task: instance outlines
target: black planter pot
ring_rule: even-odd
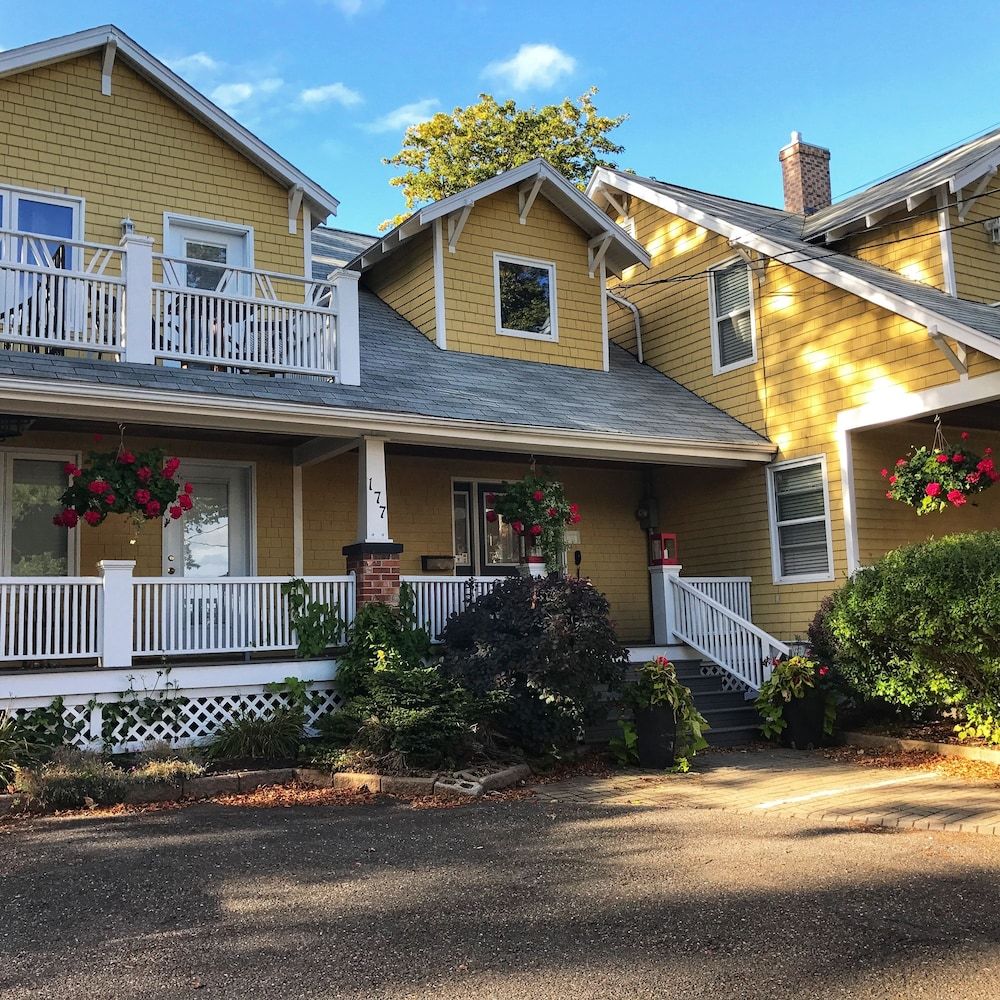
[[[784,705],[783,714],[786,724],[781,734],[782,745],[797,749],[809,749],[821,746],[824,740],[824,726],[826,701],[825,694],[817,688],[810,688],[802,698],[794,699]]]
[[[651,769],[666,769],[673,766],[677,727],[673,709],[667,705],[634,710],[637,740],[637,750],[640,766]]]

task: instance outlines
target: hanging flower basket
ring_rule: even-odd
[[[122,514],[131,517],[137,527],[146,521],[162,518],[166,521],[178,519],[193,508],[193,486],[189,483],[179,484],[175,478],[181,462],[176,457],[166,458],[163,449],[153,449],[137,454],[130,451],[122,444],[113,452],[90,452],[83,467],[68,462],[63,469],[73,479],[59,500],[64,509],[53,518],[53,524],[72,529],[81,521],[91,526],[98,526],[111,514]]]
[[[887,499],[903,503],[916,509],[917,516],[964,506],[971,497],[992,486],[1000,477],[1000,473],[995,467],[991,448],[986,448],[982,456],[969,449],[965,443],[969,437],[967,432],[962,433],[962,445],[953,448],[945,441],[938,418],[934,444],[930,447],[912,447],[907,455],[898,459],[892,469],[883,468],[880,475],[888,481]]]
[[[567,500],[561,483],[539,476],[532,472],[517,482],[505,482],[501,494],[487,494],[485,503],[492,508],[486,515],[489,520],[495,521],[499,518],[509,524],[520,540],[522,563],[541,556],[549,572],[560,569],[566,525],[578,524],[581,518],[578,505]]]

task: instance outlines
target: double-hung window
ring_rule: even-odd
[[[507,254],[494,253],[494,266],[496,332],[501,335],[552,341],[558,341],[555,264]]]
[[[712,336],[713,371],[718,374],[756,362],[756,336],[751,271],[745,260],[739,259],[712,269],[709,274],[709,295]]]
[[[827,581],[833,578],[832,552],[825,458],[819,457],[780,463],[768,468],[768,495],[771,525],[772,558],[775,583]]]

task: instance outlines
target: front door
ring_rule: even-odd
[[[490,517],[492,510],[490,500],[501,488],[499,484],[463,482],[453,482],[453,513],[455,570],[457,575],[474,576],[502,576],[516,573],[518,561],[518,541],[509,525]]]
[[[251,469],[247,466],[227,466],[213,463],[184,460],[178,474],[180,479],[193,483],[193,508],[177,521],[169,521],[164,531],[163,575],[196,578],[242,577],[252,574],[251,541]]]
[[[167,255],[184,261],[175,265],[175,278],[179,285],[193,289],[228,292],[234,294],[247,294],[246,276],[226,270],[231,267],[246,268],[250,266],[247,232],[222,225],[168,219],[165,243]]]

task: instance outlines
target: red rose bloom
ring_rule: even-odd
[[[102,519],[102,515],[100,512],[93,510],[89,510],[84,513],[83,518],[89,525],[94,526],[98,525]]]
[[[64,465],[63,470],[66,475],[74,478],[80,476],[82,471],[78,466],[71,462],[68,462]]]
[[[517,534],[521,534],[524,528],[523,523],[519,520],[514,520],[511,524],[512,530]]]
[[[177,505],[173,505],[169,507],[169,514],[171,518],[175,520],[180,518],[182,516],[183,512],[182,508]]]
[[[144,505],[149,503],[151,498],[150,492],[147,489],[141,488],[135,491],[134,498],[136,503],[140,505]]]
[[[936,457],[936,461],[939,463],[944,463],[948,461],[948,457],[943,454],[938,454]]]
[[[925,488],[925,494],[931,497],[935,497],[939,495],[941,491],[941,485],[937,482],[930,482]]]
[[[161,504],[155,499],[149,501],[145,506],[144,510],[147,517],[154,517],[160,514],[161,508]]]
[[[189,494],[184,493],[179,495],[177,499],[178,505],[184,510],[190,510],[193,506],[193,502]]]
[[[530,531],[531,535],[537,537],[542,533],[542,528],[538,523],[531,525]]]
[[[533,499],[537,502],[541,503],[544,499],[544,492],[541,490],[536,490],[533,494]]]
[[[964,505],[967,501],[965,495],[959,490],[955,489],[948,492],[947,499],[952,505],[958,507]]]
[[[104,495],[104,501],[108,506],[112,506],[116,501],[116,497],[113,493],[109,492]]]
[[[491,509],[486,512],[486,520],[491,523],[498,521],[498,516],[496,511]],[[179,499],[182,499],[188,495],[182,494]]]
[[[135,462],[135,455],[128,450],[124,450],[118,455],[117,460],[119,464],[130,465]]]
[[[137,470],[136,475],[141,482],[148,483],[153,474],[151,469],[147,466],[142,466]]]

